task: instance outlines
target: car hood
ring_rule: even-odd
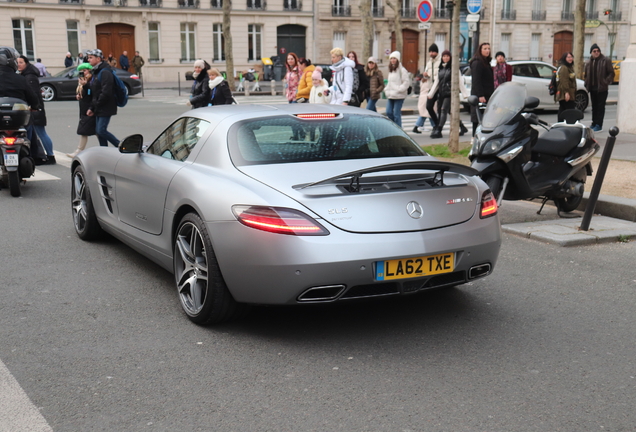
[[[352,161],[341,161],[245,166],[239,168],[242,172],[292,198],[330,224],[346,231],[361,233],[390,233],[429,230],[459,224],[467,221],[476,215],[480,204],[479,190],[474,176],[476,172],[471,168],[461,165],[436,161],[431,159],[395,158],[398,160]]]

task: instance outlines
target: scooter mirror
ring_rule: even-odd
[[[468,104],[475,107],[479,105],[479,97],[475,95],[472,95],[467,98]]]
[[[525,99],[524,108],[526,109],[530,109],[535,108],[539,105],[540,101],[537,97],[530,96]]]

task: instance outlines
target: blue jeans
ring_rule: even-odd
[[[426,117],[420,116],[419,116],[415,124],[416,127],[423,127],[425,124]],[[429,117],[428,119],[429,119],[431,126],[432,127],[434,128],[436,125],[433,120],[433,119]]]
[[[388,99],[386,107],[386,113],[389,119],[396,123],[398,126],[402,127],[401,116],[401,110],[405,99]]]
[[[108,146],[108,142],[112,143],[117,148],[119,144],[119,140],[111,133],[107,130],[111,117],[109,116],[96,116],[96,133],[100,146]]]
[[[53,144],[51,139],[47,134],[44,126],[34,126],[35,131],[45,149],[47,156],[54,156],[53,149]]]
[[[376,106],[377,100],[374,100],[370,98],[367,98],[367,104],[366,109],[369,110],[376,112],[377,112]]]

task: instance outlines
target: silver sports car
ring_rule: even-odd
[[[492,273],[500,250],[500,224],[494,197],[472,168],[431,158],[395,124],[373,112],[350,107],[324,105],[292,104],[271,106],[228,105],[187,111],[170,125],[151,143],[145,144],[141,135],[132,135],[121,142],[119,149],[102,147],[88,149],[77,156],[72,162],[72,212],[75,229],[80,238],[91,241],[104,230],[175,274],[176,289],[186,315],[195,323],[208,324],[227,320],[244,312],[247,304],[294,304],[330,302],[413,293],[424,289],[457,285]]]

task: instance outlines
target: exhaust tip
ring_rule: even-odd
[[[469,279],[473,279],[486,276],[490,274],[491,272],[491,264],[489,263],[485,263],[487,264],[483,264],[476,266],[474,266],[469,269],[468,275]]]
[[[330,285],[328,286],[322,286],[314,287],[310,288],[301,294],[298,298],[298,302],[313,302],[330,301],[335,299],[343,293],[345,289],[345,285]]]

